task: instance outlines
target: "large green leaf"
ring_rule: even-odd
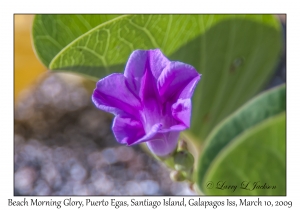
[[[48,67],[53,58],[64,48],[74,40],[83,34],[87,32],[100,24],[104,23],[119,16],[120,15],[82,15],[79,14],[75,15],[36,15],[34,19],[32,31],[33,41],[36,52],[42,63]]]
[[[196,175],[198,185],[203,189],[206,183],[203,181],[208,169],[209,169],[215,160],[220,154],[223,150],[227,150],[228,145],[235,141],[245,132],[248,133],[250,129],[260,123],[267,119],[285,111],[286,107],[286,89],[284,84],[271,90],[265,92],[261,94],[246,104],[223,121],[212,131],[207,140],[201,156],[198,162],[198,167]],[[272,138],[274,137],[266,135],[265,138]],[[239,155],[235,157],[239,160]],[[281,141],[285,141],[285,137]]]
[[[224,21],[209,29],[206,33],[192,41],[172,55],[171,58],[180,60],[193,65],[202,73],[202,79],[193,96],[193,112],[190,133],[201,141],[205,139],[210,132],[219,122],[246,102],[262,89],[274,71],[281,48],[281,32],[274,27],[269,27],[263,24],[243,19],[236,18]],[[188,52],[197,52],[200,56],[191,56]],[[260,16],[262,19],[271,17]]]
[[[206,195],[286,195],[286,118],[285,112],[266,120],[243,133],[242,135],[237,137],[227,148],[222,151],[214,161],[204,178],[202,188]]]
[[[96,80],[114,72],[123,72],[125,63],[132,51],[138,49],[160,48],[171,60],[179,60],[193,65],[203,75],[200,83],[195,92],[193,99],[193,113],[190,135],[194,136],[200,143],[215,125],[244,103],[261,89],[271,74],[280,52],[281,44],[281,32],[279,23],[276,18],[270,15],[122,15],[100,24],[87,32],[76,38],[80,33],[63,42],[63,46],[73,39],[68,45],[58,52],[60,48],[47,39],[37,38],[37,31],[51,32],[54,40],[62,37],[59,30],[55,30],[55,26],[64,20],[49,15],[46,23],[39,15],[34,22],[33,39],[37,51],[42,61],[51,61],[48,67],[53,70],[67,71],[82,74]],[[66,32],[75,30],[72,25],[64,24]],[[74,17],[70,16],[70,23]],[[69,36],[65,32],[63,36]]]

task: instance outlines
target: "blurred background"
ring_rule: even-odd
[[[170,171],[161,164],[149,156],[137,146],[133,147],[127,147],[117,143],[111,131],[112,116],[96,109],[91,102],[90,96],[95,83],[74,75],[62,73],[51,73],[44,67],[34,54],[30,37],[33,15],[14,15],[14,22],[15,35],[14,40],[14,97],[15,101],[14,126],[14,195],[195,195],[186,183],[176,183],[170,180],[169,175]],[[271,80],[265,89],[281,84],[286,82],[285,50]],[[278,15],[282,23],[285,36],[285,15]]]

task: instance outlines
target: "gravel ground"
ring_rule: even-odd
[[[147,155],[139,146],[127,147],[117,143],[111,131],[111,116],[95,108],[91,102],[89,93],[79,84],[70,84],[57,74],[48,73],[37,85],[26,91],[16,105],[15,110],[14,165],[15,176],[14,181],[14,189],[15,195],[189,195],[193,194],[186,183],[175,183],[170,180],[169,175],[170,171],[163,165]]]

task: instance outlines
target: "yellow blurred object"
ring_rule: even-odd
[[[46,71],[46,67],[42,65],[34,53],[33,46],[31,42],[31,31],[33,16],[35,15],[14,15],[14,97],[17,101],[20,92],[34,82],[37,78],[41,74]]]

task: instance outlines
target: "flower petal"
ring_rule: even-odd
[[[175,119],[180,122],[187,128],[191,127],[190,126],[191,110],[191,99],[178,99],[177,102],[172,105],[172,114]]]
[[[137,96],[142,99],[144,94],[143,93],[144,89],[149,85],[145,82],[150,83],[154,81],[156,87],[156,82],[158,78],[163,70],[170,62],[162,53],[158,48],[154,50],[137,50],[132,53],[129,58],[127,64],[125,68],[124,76],[126,77],[127,84],[131,91]],[[147,70],[149,74],[147,79],[145,79]],[[149,78],[150,74],[153,78]]]
[[[92,96],[92,99],[94,103],[99,109],[115,114],[127,113],[136,116],[138,115],[138,111],[136,111],[141,109],[141,103],[132,93],[127,87],[125,83],[125,79],[124,75],[115,73],[108,76],[98,81],[96,88]]]
[[[149,130],[146,134],[146,135],[134,142],[129,142],[128,145],[132,145],[145,142],[148,141],[150,141],[156,139],[156,136],[159,130],[160,130],[162,126],[163,125],[158,123],[158,124],[153,125],[151,129],[152,130]]]
[[[143,130],[143,125],[138,121],[129,117],[125,116],[121,116],[119,115],[115,117],[114,120],[112,128],[114,134],[118,142],[123,144],[127,144],[129,145],[141,138],[145,135],[144,128]]]
[[[159,94],[162,98],[163,101],[171,100],[175,100],[175,101],[179,98],[191,98],[197,83],[200,79],[200,74],[191,66],[190,65],[179,62],[171,62],[163,71],[159,78],[157,83]]]
[[[148,148],[152,151],[151,152],[158,156],[165,156],[169,154],[175,150],[179,136],[180,132],[178,131],[174,131],[176,132],[169,132],[160,134],[160,139],[149,141],[147,143]]]
[[[148,54],[149,66],[154,77],[157,80],[166,66],[167,66],[171,63],[170,62],[165,56],[159,49],[155,49],[157,50],[148,50]]]
[[[135,50],[130,56],[127,62],[125,69],[124,76],[125,76],[128,87],[137,97],[138,95],[139,97],[142,78],[144,77],[145,72],[145,68],[147,60],[147,55],[148,55],[147,51],[143,50]]]

